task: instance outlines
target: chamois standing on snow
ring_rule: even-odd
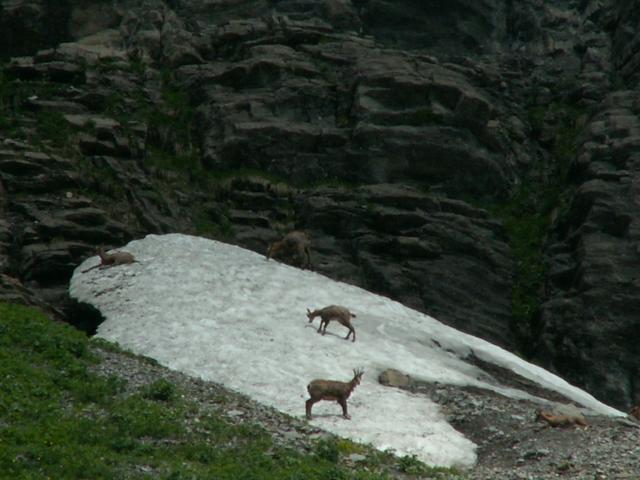
[[[327,326],[331,320],[336,320],[350,330],[345,338],[348,340],[350,335],[353,335],[352,340],[354,343],[356,339],[355,329],[351,323],[351,318],[355,318],[357,316],[352,313],[345,307],[337,305],[331,305],[321,309],[315,310],[313,312],[307,309],[307,315],[310,324],[314,319],[315,317],[320,316],[321,318],[319,327],[317,331],[319,333],[325,334],[326,332]]]
[[[636,405],[630,410],[629,414],[633,417],[638,420],[640,420],[640,405]]]
[[[117,251],[113,253],[107,253],[103,247],[99,247],[97,252],[100,258],[101,263],[87,269],[81,272],[83,273],[87,272],[95,268],[105,268],[107,267],[137,262],[132,254],[128,252],[123,252]]]
[[[311,238],[308,233],[296,230],[288,233],[280,240],[272,243],[269,247],[266,256],[267,260],[276,255],[281,254],[296,260],[302,268],[307,268],[311,266],[310,251]]]
[[[324,400],[335,401],[342,406],[343,416],[346,420],[352,418],[348,415],[347,406],[347,400],[357,385],[359,385],[364,371],[360,369],[354,369],[354,376],[350,382],[345,382],[330,380],[315,379],[308,384],[307,388],[310,398],[305,402],[306,412],[306,418],[312,419],[312,406],[319,401]]]
[[[577,415],[555,414],[541,410],[538,410],[536,416],[536,420],[543,420],[547,422],[550,426],[555,427],[565,427],[573,425],[577,425],[585,427],[585,428],[589,426],[585,419],[582,415]]]

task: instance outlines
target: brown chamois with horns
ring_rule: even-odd
[[[310,324],[318,315],[321,318],[319,327],[317,331],[319,333],[325,334],[326,332],[327,326],[331,320],[336,320],[350,330],[345,338],[348,340],[350,335],[353,335],[352,340],[354,343],[356,339],[355,329],[351,323],[351,318],[355,318],[357,316],[352,313],[345,307],[337,305],[331,305],[317,310],[311,311],[307,308],[307,315]]]
[[[541,410],[536,411],[536,420],[543,420],[547,422],[550,426],[555,427],[567,427],[573,425],[588,427],[588,424],[585,419],[581,414],[577,415],[555,414]]]
[[[131,253],[117,251],[113,253],[107,253],[103,247],[99,247],[97,252],[99,257],[100,257],[101,263],[82,271],[83,274],[95,268],[104,268],[112,266],[120,265],[124,264],[137,263],[134,257]]]
[[[308,233],[296,230],[288,233],[280,240],[272,243],[269,247],[266,256],[267,260],[279,254],[295,259],[302,268],[307,268],[311,266],[310,252],[311,238]]]
[[[305,402],[306,412],[306,418],[312,419],[312,406],[319,401],[324,400],[335,401],[342,406],[343,416],[346,420],[352,418],[348,415],[347,406],[347,400],[357,385],[359,385],[364,371],[360,369],[354,369],[354,376],[350,382],[345,382],[330,380],[315,379],[308,384],[307,388],[310,398]]]

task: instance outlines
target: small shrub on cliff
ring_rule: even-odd
[[[502,219],[509,238],[510,245],[515,258],[515,276],[512,297],[513,329],[521,343],[522,352],[527,356],[533,344],[531,339],[537,337],[536,317],[541,301],[546,273],[543,254],[544,246],[551,224],[551,212],[563,212],[573,190],[568,173],[569,167],[575,156],[577,136],[580,130],[580,120],[584,113],[579,107],[567,103],[555,102],[548,105],[531,107],[529,111],[529,121],[535,135],[540,135],[544,130],[550,155],[546,163],[542,160],[535,165],[528,176],[508,202],[489,208],[495,216]]]

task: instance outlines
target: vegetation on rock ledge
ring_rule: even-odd
[[[544,257],[545,242],[551,226],[553,216],[561,216],[567,205],[574,188],[569,178],[569,171],[576,152],[576,143],[579,130],[579,120],[583,112],[575,105],[560,103],[553,103],[548,106],[531,107],[529,118],[534,133],[541,134],[543,129],[547,127],[549,157],[545,160],[540,160],[519,187],[509,202],[491,209],[493,214],[502,219],[507,233],[515,261],[515,277],[512,296],[513,314],[512,327],[520,342],[522,354],[530,357],[534,343],[531,339],[537,339],[539,335],[536,317],[543,298],[546,269]]]

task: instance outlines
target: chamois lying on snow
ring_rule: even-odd
[[[343,416],[346,420],[352,418],[348,415],[347,406],[347,400],[357,385],[359,385],[364,371],[355,369],[353,379],[349,382],[343,382],[339,381],[318,379],[314,380],[308,384],[307,388],[310,398],[305,402],[306,412],[306,418],[312,419],[312,406],[319,401],[324,400],[335,401],[342,406]]]
[[[349,331],[345,339],[349,340],[349,335],[353,334],[352,342],[355,342],[356,338],[355,330],[351,322],[351,318],[355,318],[357,316],[352,313],[345,307],[337,305],[331,305],[321,309],[315,310],[313,312],[307,309],[307,315],[310,324],[314,319],[315,317],[320,316],[321,318],[319,327],[317,331],[319,333],[325,334],[327,326],[331,320],[336,320],[349,329]]]
[[[541,410],[536,411],[536,420],[543,420],[547,422],[550,426],[555,427],[565,427],[573,425],[577,425],[585,427],[588,427],[588,424],[585,419],[581,414],[572,415],[564,414],[555,414]]]
[[[100,264],[94,266],[87,269],[81,272],[83,273],[87,272],[95,268],[106,268],[106,267],[132,263],[137,262],[132,254],[127,252],[123,252],[117,251],[113,253],[107,253],[103,247],[99,247],[98,252],[101,262]]]
[[[311,237],[306,232],[294,230],[288,233],[280,240],[272,243],[269,247],[266,256],[267,260],[276,255],[283,255],[295,259],[302,268],[307,268],[311,265],[310,252]]]

